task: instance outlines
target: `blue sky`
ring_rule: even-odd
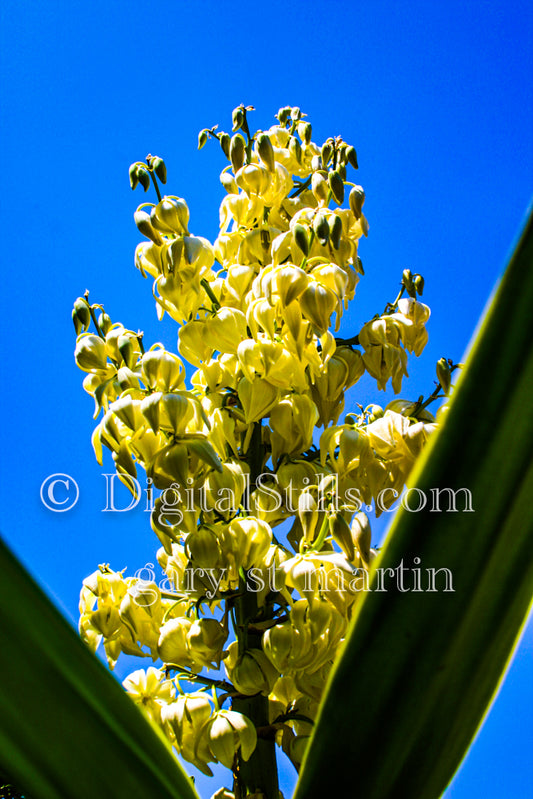
[[[81,389],[82,376],[73,363],[74,335],[70,315],[73,300],[88,287],[94,302],[103,302],[112,319],[145,331],[145,340],[176,348],[176,328],[172,322],[157,323],[150,286],[133,267],[133,252],[139,237],[131,216],[142,196],[130,192],[127,174],[129,164],[151,152],[165,157],[169,174],[168,191],[188,199],[193,233],[215,239],[223,190],[217,177],[225,162],[214,144],[196,152],[197,131],[217,123],[229,130],[232,109],[241,102],[254,105],[253,126],[266,129],[281,105],[299,105],[312,122],[315,142],[339,134],[357,148],[371,234],[360,247],[366,275],[341,330],[348,336],[395,295],[401,271],[408,267],[426,277],[425,299],[431,308],[430,341],[421,359],[412,361],[404,395],[416,398],[433,390],[434,362],[443,355],[459,361],[515,240],[531,199],[533,168],[533,12],[528,2],[392,2],[357,3],[277,2],[245,4],[210,2],[47,2],[27,1],[1,9],[1,37],[3,190],[1,198],[4,239],[1,348],[4,379],[4,454],[1,484],[2,534],[71,619],[76,619],[80,581],[102,561],[132,572],[154,559],[156,544],[141,506],[125,514],[104,513],[105,482],[91,450],[92,401]],[[533,775],[530,768],[533,630],[530,626],[493,711],[446,796],[451,798],[512,796],[522,799],[533,794]],[[39,488],[46,475],[62,472],[77,479],[80,502],[68,513],[51,513],[40,503]],[[367,382],[351,394],[355,402],[381,401]]]

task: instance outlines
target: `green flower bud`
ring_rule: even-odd
[[[287,122],[290,116],[291,112],[291,107],[285,107],[280,109],[276,115],[280,123],[283,127]]]
[[[138,171],[138,164],[134,163],[129,168],[129,175],[130,185],[133,191],[136,188],[139,182]]]
[[[404,269],[402,277],[402,283],[410,297],[415,298],[416,296],[416,289],[414,283],[413,276],[410,269]]]
[[[342,233],[342,221],[340,217],[335,214],[330,216],[328,220],[328,227],[329,227],[331,243],[335,249],[338,249],[340,244]]]
[[[73,308],[72,313],[72,319],[75,329],[76,335],[79,335],[84,329],[82,324],[76,314],[76,312]]]
[[[341,205],[344,199],[344,183],[342,178],[338,171],[328,173],[328,180],[331,191],[334,199],[337,204]]]
[[[290,116],[293,121],[297,121],[300,120],[301,116],[301,111],[299,107],[294,107],[290,109]]]
[[[117,338],[117,345],[121,355],[126,365],[130,368],[134,368],[137,358],[130,336],[122,334]]]
[[[106,335],[110,329],[112,325],[112,321],[108,314],[101,312],[98,318],[98,325],[104,335]]]
[[[353,146],[348,146],[345,152],[348,163],[350,163],[354,169],[358,169],[357,153]]]
[[[232,129],[233,133],[241,128],[245,120],[245,116],[243,108],[240,106],[233,110],[232,115],[232,125],[233,125]]]
[[[415,290],[417,294],[421,296],[423,294],[424,286],[425,283],[423,278],[422,275],[416,274],[413,281]]]
[[[149,189],[151,181],[150,176],[148,170],[140,165],[138,165],[137,170],[137,177],[138,181],[144,189],[145,193]]]
[[[275,167],[275,160],[273,147],[269,136],[265,133],[261,133],[257,139],[257,150],[260,158],[269,170],[273,171]]]
[[[77,335],[83,330],[86,331],[90,325],[91,319],[90,309],[87,302],[84,298],[80,297],[75,300],[72,315]]]
[[[365,199],[365,194],[363,188],[360,186],[354,186],[350,192],[349,198],[349,202],[350,208],[356,219],[360,219],[362,211],[362,207],[364,203]]]
[[[288,148],[290,153],[296,160],[300,164],[302,160],[302,151],[300,143],[295,136],[291,136]]]
[[[224,154],[228,158],[230,158],[230,150],[231,138],[228,133],[222,132],[219,137],[219,142]]]
[[[299,223],[296,223],[293,227],[292,231],[294,240],[298,247],[303,252],[304,256],[307,256],[309,252],[309,246],[308,229]]]
[[[305,490],[300,493],[298,500],[298,515],[302,528],[305,540],[309,542],[313,540],[315,531],[319,517],[319,511],[317,502],[310,492]]]
[[[329,140],[321,147],[321,153],[322,166],[325,170],[333,152],[333,147]]]
[[[231,140],[229,152],[229,156],[231,161],[234,172],[236,172],[244,165],[245,157],[245,141],[242,135],[236,134]]]
[[[328,518],[329,531],[335,541],[341,548],[349,561],[353,561],[355,557],[355,553],[354,544],[350,527],[340,512],[335,512]]]
[[[156,156],[151,159],[151,166],[155,174],[163,184],[166,184],[167,177],[166,166],[162,158]]]
[[[322,213],[318,213],[314,218],[313,223],[313,229],[318,240],[322,245],[326,245],[329,239],[330,234],[330,230],[327,218]],[[341,223],[341,232],[342,230],[342,221]]]
[[[202,149],[206,143],[208,139],[208,130],[206,129],[202,129],[198,135],[198,150]]]
[[[306,122],[300,122],[297,127],[298,133],[300,137],[305,144],[309,144],[311,142],[312,132],[312,127],[310,123]]]
[[[436,367],[436,371],[438,380],[445,394],[448,395],[451,387],[451,371],[450,366],[446,358],[443,357],[437,362]]]

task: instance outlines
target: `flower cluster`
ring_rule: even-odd
[[[216,138],[229,162],[219,178],[227,194],[220,205],[220,230],[214,243],[191,233],[186,200],[172,195],[161,196],[157,180],[167,182],[163,160],[151,157],[130,167],[131,187],[155,185],[159,202],[140,205],[134,219],[145,240],[135,249],[136,268],[153,279],[153,293],[160,318],[166,313],[179,324],[178,355],[158,343],[145,351],[142,334],[129,330],[80,296],[72,313],[78,337],[74,359],[86,374],[84,386],[102,415],[92,438],[98,462],[109,449],[119,475],[130,489],[139,467],[145,470],[155,493],[151,524],[161,546],[157,557],[172,590],[124,576],[104,566],[84,581],[80,607],[82,636],[95,649],[102,639],[111,667],[121,652],[162,660],[162,668],[136,671],[123,683],[131,696],[186,759],[208,774],[210,761],[233,768],[239,783],[243,762],[253,757],[257,739],[256,720],[242,713],[243,700],[268,703],[271,734],[298,768],[328,675],[377,552],[372,548],[369,519],[360,509],[389,487],[400,491],[435,422],[423,400],[362,407],[339,424],[346,391],[367,372],[383,390],[390,379],[397,394],[407,373],[408,352],[419,356],[426,342],[429,308],[419,301],[424,279],[405,270],[398,296],[348,340],[335,337],[363,271],[357,245],[368,231],[362,187],[348,180],[348,169],[358,167],[355,149],[337,136],[319,146],[312,141],[312,127],[298,108],[281,108],[273,128],[250,135],[245,107],[233,112],[233,136],[212,128],[200,132],[199,145]],[[212,698],[203,690],[183,694],[183,679],[214,688]],[[450,364],[441,358],[439,380],[444,390]],[[222,665],[226,673],[214,679],[203,674]],[[193,367],[188,388],[184,360]]]

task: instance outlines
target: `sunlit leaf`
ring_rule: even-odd
[[[465,754],[495,694],[525,620],[533,594],[533,458],[533,223],[531,217],[476,337],[446,419],[411,478],[413,508],[426,497],[428,505],[418,513],[401,510],[395,518],[378,566],[396,571],[382,576],[386,591],[376,592],[375,580],[356,613],[346,647],[332,677],[298,783],[296,799],[343,796],[365,799],[435,799],[442,794]],[[464,492],[457,494],[457,512],[444,512],[448,505],[445,490],[436,511],[432,489],[470,490],[474,512],[464,512]],[[446,573],[435,574],[435,592],[428,591],[428,569],[449,568],[454,591],[444,591]],[[421,568],[421,591],[401,591],[396,579],[403,560],[405,587],[413,588],[414,568]]]

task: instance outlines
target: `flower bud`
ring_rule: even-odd
[[[229,152],[229,156],[231,161],[234,173],[235,173],[244,165],[245,159],[245,141],[242,135],[236,134],[231,140]]]
[[[295,136],[291,136],[288,147],[290,155],[298,162],[296,163],[301,164],[302,158],[302,149],[299,141]]]
[[[233,124],[232,131],[234,132],[242,127],[245,120],[244,110],[241,105],[233,110],[232,115],[232,126]]]
[[[330,534],[343,551],[349,561],[353,561],[355,557],[355,552],[350,527],[340,512],[336,512],[329,516],[328,522]]]
[[[312,127],[310,123],[306,122],[299,122],[297,128],[298,134],[302,140],[306,145],[311,142],[312,132]]]
[[[137,356],[130,336],[123,334],[117,338],[117,345],[120,353],[126,365],[130,368],[134,368],[137,360]]]
[[[156,156],[151,158],[151,166],[155,174],[163,184],[166,184],[167,177],[166,166],[162,158]]]
[[[228,133],[222,132],[219,137],[219,142],[222,150],[224,154],[227,158],[230,158],[230,152],[231,138]]]
[[[421,296],[423,294],[424,286],[425,281],[422,275],[417,274],[414,278],[413,282],[417,294]]]
[[[276,115],[280,123],[283,127],[287,122],[290,116],[291,112],[291,107],[285,107],[280,109]]]
[[[448,395],[451,387],[451,371],[450,366],[446,358],[443,357],[437,362],[436,367],[437,378],[445,394]]]
[[[335,249],[338,249],[340,245],[342,233],[342,219],[336,214],[331,214],[328,219],[328,226],[330,234],[331,243]]]
[[[220,180],[222,184],[226,191],[230,194],[238,194],[239,190],[235,180],[234,176],[227,172],[223,171],[220,176]]]
[[[108,314],[104,312],[99,314],[98,320],[98,325],[104,335],[107,335],[112,325],[112,321]]]
[[[354,169],[358,169],[358,163],[356,149],[352,146],[347,146],[345,153],[348,163],[350,163]]]
[[[333,148],[329,140],[321,147],[321,154],[322,168],[325,170],[333,152]]]
[[[275,160],[273,147],[269,136],[265,133],[260,133],[257,139],[257,151],[260,158],[270,172],[275,170]]]
[[[328,181],[331,192],[335,201],[338,205],[341,205],[344,199],[344,182],[341,176],[337,170],[328,174]]]
[[[366,514],[362,512],[358,512],[354,517],[351,524],[351,533],[353,542],[359,551],[363,562],[366,566],[370,563],[371,557],[370,551],[371,547],[371,530],[369,520]]]
[[[206,527],[199,527],[196,531],[192,532],[187,538],[185,544],[186,551],[193,563],[198,565],[199,568],[207,569],[216,568],[219,564],[221,557],[221,548],[217,537],[213,531]]]
[[[75,299],[72,316],[77,335],[89,328],[91,320],[91,315],[89,305],[86,299],[82,297]]]
[[[309,491],[302,491],[298,499],[298,514],[303,530],[305,541],[312,542],[319,517],[319,511],[317,502],[313,496]]]
[[[137,170],[137,177],[138,181],[144,189],[145,193],[149,189],[151,182],[150,175],[148,171],[144,166],[138,165]]]
[[[137,175],[138,166],[136,162],[129,167],[129,177],[131,189],[134,190],[137,186],[139,182],[138,173]]]
[[[139,231],[157,245],[163,244],[163,240],[157,230],[155,230],[152,224],[150,215],[143,211],[139,210],[134,213],[134,221]]]
[[[299,249],[303,252],[304,256],[307,256],[309,252],[309,246],[308,229],[301,224],[297,223],[292,226],[292,231],[294,240]]]
[[[248,649],[239,657],[239,645],[236,640],[228,648],[228,654],[224,661],[225,670],[228,677],[239,693],[249,696],[260,693],[266,696],[270,693],[274,684],[279,677],[279,673],[261,649]]]
[[[208,139],[208,129],[204,129],[199,132],[198,137],[198,150],[201,150],[205,145]]]
[[[404,269],[402,276],[402,284],[405,288],[410,297],[416,297],[416,290],[414,286],[413,277],[412,273],[410,269]]]
[[[328,220],[323,213],[319,213],[314,217],[313,224],[313,229],[318,240],[324,247],[327,243],[330,235],[330,230]],[[341,234],[342,232],[342,221],[341,223]]]
[[[357,221],[360,219],[362,212],[362,207],[364,203],[365,199],[365,192],[361,186],[354,186],[350,192],[349,197],[349,204],[353,214]]]
[[[318,171],[314,171],[311,180],[311,189],[314,196],[318,202],[326,203],[329,193],[329,185],[325,175]]]
[[[107,356],[104,340],[98,336],[86,333],[79,337],[76,346],[74,355],[77,364],[82,371],[103,370],[107,367]]]

